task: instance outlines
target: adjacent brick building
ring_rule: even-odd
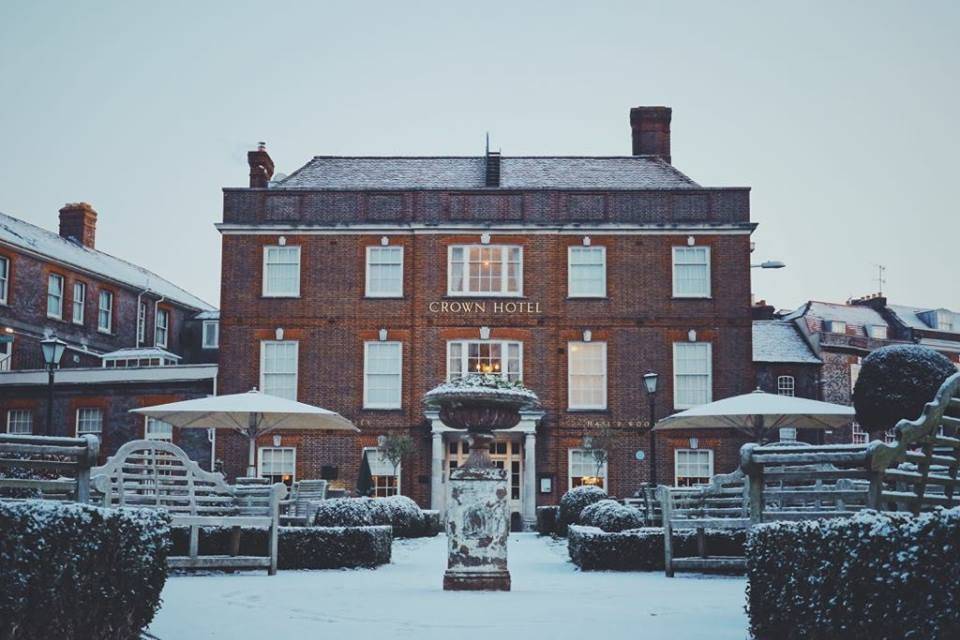
[[[68,436],[87,431],[101,436],[104,457],[128,439],[146,437],[171,438],[183,444],[197,460],[209,465],[211,447],[204,430],[194,434],[173,434],[169,427],[127,413],[127,409],[215,393],[218,326],[217,311],[202,300],[146,269],[98,250],[95,245],[97,214],[88,203],[75,203],[61,208],[59,233],[54,233],[0,212],[0,417],[4,431]],[[47,381],[40,341],[53,334],[67,343],[56,377],[52,424],[47,424]]]

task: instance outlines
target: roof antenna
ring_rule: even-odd
[[[884,275],[886,268],[884,265],[877,264],[876,266],[878,270],[877,280],[878,286],[878,296],[882,296],[882,292],[883,286],[886,282]]]
[[[490,150],[489,139],[489,130],[486,134],[485,155],[489,155]]]

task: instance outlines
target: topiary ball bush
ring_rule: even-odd
[[[644,521],[642,513],[634,507],[628,506],[611,499],[604,499],[586,506],[580,514],[579,525],[598,527],[605,532],[618,532],[644,527]]]
[[[936,393],[946,378],[958,371],[950,360],[930,348],[914,345],[893,345],[876,350],[863,359],[859,375],[853,394],[857,422],[870,432],[885,431],[892,428],[902,419],[914,420],[920,417],[925,404],[933,400]]]
[[[590,485],[584,485],[570,490],[561,498],[558,527],[560,535],[565,535],[567,526],[579,523],[579,519],[584,508],[591,504],[608,498],[606,491],[599,487]]]

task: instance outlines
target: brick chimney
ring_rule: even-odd
[[[668,163],[671,163],[670,127],[672,112],[672,108],[659,106],[649,106],[645,107],[635,107],[630,110],[630,122],[632,133],[632,155],[649,155],[658,156]]]
[[[858,306],[864,306],[876,310],[874,311],[882,312],[887,305],[887,298],[880,293],[863,296],[864,297],[849,300],[847,304]]]
[[[249,181],[250,188],[267,188],[268,184],[274,173],[274,164],[265,147],[265,142],[259,142],[257,150],[248,152],[248,163],[250,168]]]
[[[95,237],[97,214],[90,204],[83,202],[67,204],[59,210],[59,236],[82,245],[91,249],[95,249]]]

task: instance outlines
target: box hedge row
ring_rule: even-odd
[[[103,509],[88,505],[42,501],[0,502],[0,638],[7,640],[59,639],[64,640],[134,639],[152,620],[160,605],[160,595],[166,579],[166,562],[170,540],[169,517],[161,511],[142,509]]]
[[[398,538],[413,538],[431,536],[438,534],[439,515],[434,512],[425,512],[411,499],[405,496],[392,496],[384,498],[338,498],[326,500],[319,503],[313,524],[322,527],[349,527],[383,525],[390,525],[393,529],[393,535]]]
[[[374,567],[390,563],[393,534],[390,526],[364,526],[360,527],[280,527],[278,541],[278,569],[331,569]],[[229,553],[232,531],[230,527],[205,527],[200,529],[199,540],[199,555],[224,555]],[[241,529],[239,555],[266,555],[269,540],[268,531],[261,529]],[[173,546],[172,555],[186,555],[188,551],[188,529],[176,528],[173,532]]]
[[[577,525],[571,525],[568,529],[568,550],[571,560],[582,570],[656,571],[664,569],[664,548],[663,529],[659,527],[645,527],[616,532],[606,532],[597,527]],[[707,530],[705,534],[707,549],[712,555],[724,555],[743,556],[745,536],[745,531]],[[679,557],[696,555],[696,531],[674,531],[674,556]]]
[[[844,519],[762,524],[752,528],[747,541],[748,612],[752,634],[758,638],[837,640],[849,638],[960,638],[960,610],[956,603],[956,587],[960,582],[960,507],[914,517],[905,514],[865,511]]]

